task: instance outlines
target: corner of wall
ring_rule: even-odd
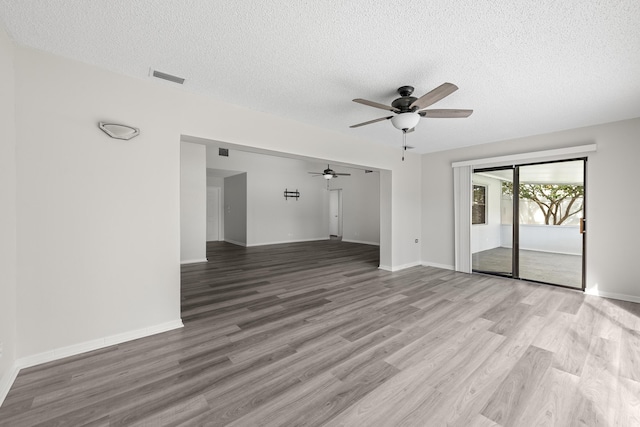
[[[17,221],[16,176],[16,143],[14,45],[4,29],[0,25],[0,203],[2,207],[0,214],[0,269],[4,278],[0,283],[0,406],[4,400],[17,375],[18,370],[16,366],[17,329],[17,236],[16,227]]]

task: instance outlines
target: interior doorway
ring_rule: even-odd
[[[342,189],[332,189],[329,193],[329,231],[330,237],[340,237],[343,235],[342,224],[343,226],[342,215]]]
[[[580,289],[585,287],[585,180],[586,158],[562,161],[519,165],[506,167],[474,170],[473,176],[472,227],[472,271],[486,273]]]
[[[222,206],[221,199],[221,188],[217,187],[207,187],[207,210],[206,214],[207,218],[206,237],[206,241],[218,241],[222,240],[221,225]]]

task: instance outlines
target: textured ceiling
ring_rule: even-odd
[[[401,134],[388,120],[351,130],[348,125],[386,116],[388,112],[350,102],[355,97],[389,104],[396,96],[396,88],[412,84],[418,97],[444,82],[454,82],[460,89],[432,107],[437,108],[470,108],[475,113],[467,119],[423,119],[406,140],[417,152],[424,153],[636,117],[640,117],[640,2],[636,0],[537,0],[533,1],[489,0],[436,1],[414,0],[381,1],[311,0],[214,1],[210,0],[158,1],[143,0],[0,0],[0,18],[9,35],[18,43],[103,67],[117,72],[148,79],[150,68],[187,78],[183,89],[203,94],[219,100],[286,117],[379,143],[401,147]]]

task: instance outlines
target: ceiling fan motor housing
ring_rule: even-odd
[[[401,112],[408,112],[413,111],[411,104],[418,99],[410,95],[414,92],[414,87],[410,86],[401,86],[397,91],[402,97],[397,99],[392,102],[391,106],[397,109]]]

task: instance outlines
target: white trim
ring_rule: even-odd
[[[619,300],[636,303],[640,303],[640,297],[638,296],[622,294],[617,293],[605,292],[601,291],[597,289],[586,289],[584,292],[585,294],[600,297],[614,299]]]
[[[398,266],[393,266],[393,267],[382,265],[379,266],[379,269],[387,271],[394,272],[417,266],[423,265],[419,262],[412,262],[414,263],[409,263]]]
[[[437,263],[429,262],[425,262],[423,261],[421,265],[427,267],[432,267],[449,270],[455,270],[455,267],[452,265],[441,264]]]
[[[15,363],[17,370],[49,362],[90,351],[141,338],[176,329],[183,327],[182,319],[172,321],[140,329],[80,343],[56,349],[18,359]]]
[[[342,239],[343,242],[353,243],[360,244],[371,245],[376,246],[380,246],[380,243],[378,242],[372,242],[355,240],[347,239]]]
[[[233,240],[225,238],[224,240],[225,242],[240,246],[247,247],[247,244],[245,243],[240,242]]]
[[[517,154],[486,158],[455,162],[452,163],[452,167],[473,166],[496,164],[509,164],[523,160],[530,161],[542,159],[550,160],[550,158],[559,158],[575,155],[584,154],[597,151],[597,144],[590,144],[588,145],[572,147]]]
[[[203,259],[185,260],[180,262],[181,265],[187,264],[202,263],[207,263],[208,261],[209,260],[205,258]]]
[[[582,256],[582,254],[580,253],[575,253],[565,252],[554,250],[549,250],[531,249],[520,247],[520,250],[524,250],[528,251],[555,254],[569,255],[576,256]],[[512,249],[512,246],[502,246],[502,247],[510,249]]]
[[[8,371],[0,380],[0,406],[3,404],[20,370],[14,362],[14,365],[8,369]]]
[[[270,245],[284,244],[293,243],[299,243],[306,242],[319,241],[323,241],[330,240],[330,238],[328,237],[323,237],[321,238],[314,238],[304,239],[294,240],[280,241],[261,243],[256,243],[248,245],[245,246],[250,247],[263,246]]]

